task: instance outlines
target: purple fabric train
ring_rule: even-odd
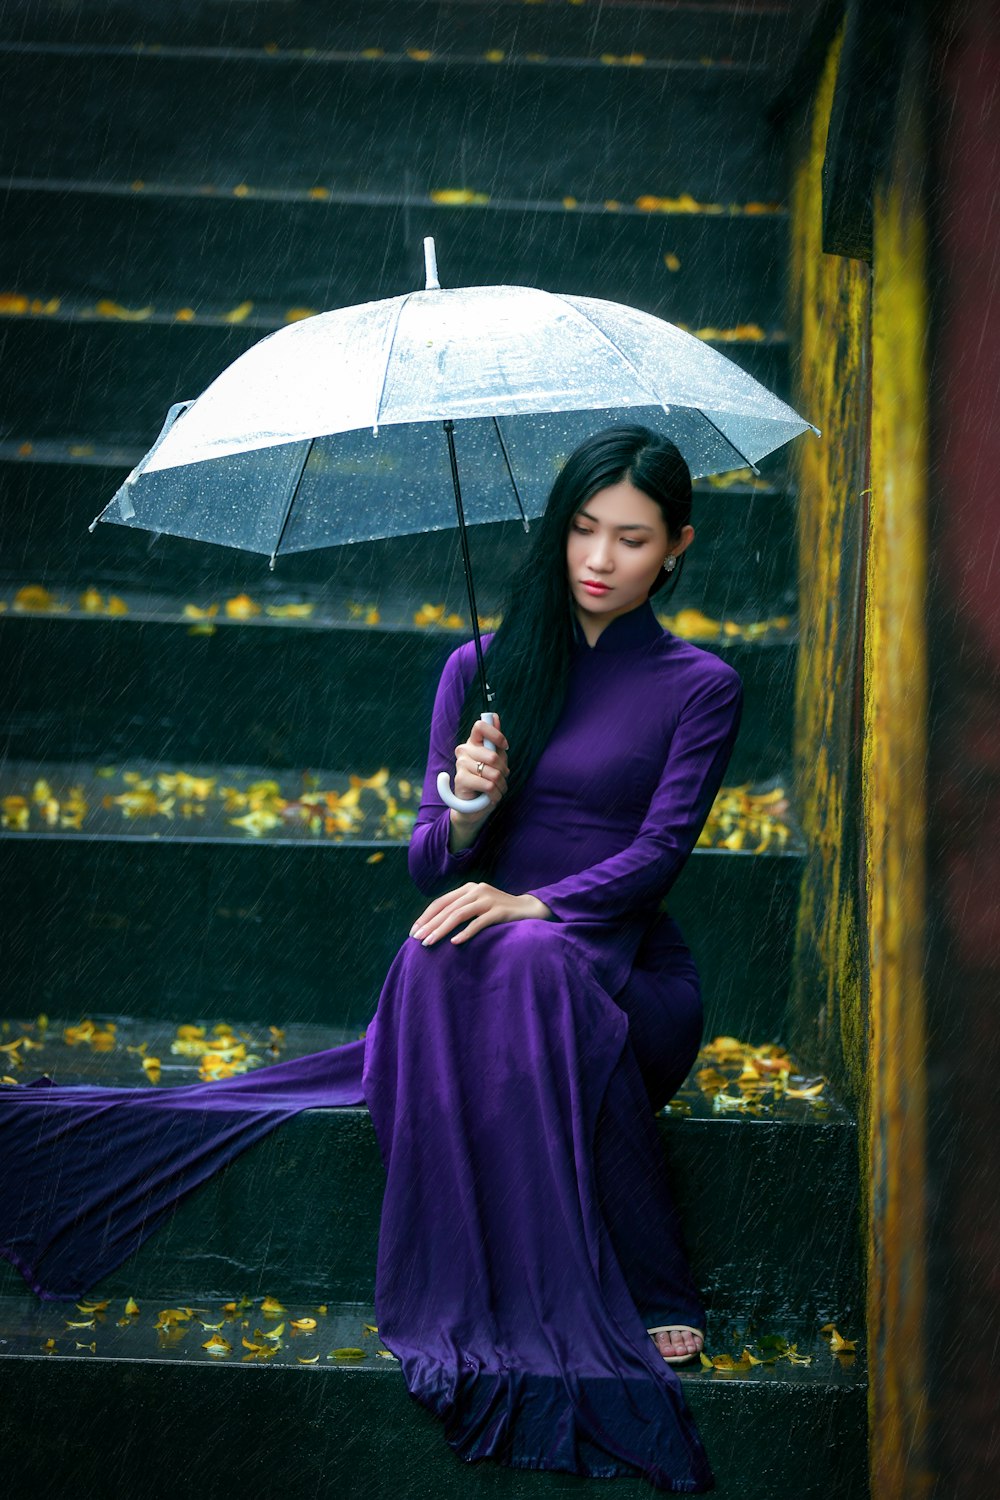
[[[675,921],[658,909],[697,841],[728,764],[742,714],[742,680],[723,660],[661,629],[649,602],[609,622],[592,648],[578,628],[565,710],[526,787],[491,881],[502,889],[539,896],[555,918],[492,926],[458,947],[446,940],[428,949],[408,936],[393,961],[365,1039],[226,1081],[161,1090],[37,1084],[0,1090],[0,1248],[42,1298],[74,1298],[127,1258],[181,1198],[259,1138],[304,1108],[367,1103],[387,1171],[374,1294],[380,1337],[399,1358],[410,1393],[443,1420],[446,1439],[460,1458],[603,1477],[642,1476],[659,1491],[702,1492],[713,1487],[711,1468],[675,1371],[665,1364],[645,1329],[673,1321],[704,1327],[704,1309],[688,1269],[653,1115],[685,1078],[701,1042],[703,1015],[697,970]],[[410,847],[410,874],[428,895],[463,883],[477,851],[448,852],[448,813],[436,796],[436,773],[453,769],[460,705],[475,668],[471,643],[451,653],[437,690],[422,805]]]

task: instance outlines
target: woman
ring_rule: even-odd
[[[487,674],[503,714],[496,730],[483,723],[471,643],[448,658],[436,697],[422,803],[410,847],[410,873],[431,899],[391,967],[366,1041],[364,1088],[388,1174],[379,1251],[376,1303],[381,1337],[400,1356],[411,1393],[444,1419],[449,1442],[466,1460],[492,1455],[513,1465],[606,1476],[640,1472],[658,1488],[688,1492],[711,1487],[711,1473],[676,1377],[665,1365],[698,1354],[705,1313],[688,1271],[652,1116],[684,1079],[701,1044],[702,1010],[697,972],[676,923],[657,909],[698,838],[723,777],[740,722],[743,684],[729,664],[661,629],[649,602],[692,541],[690,473],[675,445],[640,426],[598,433],[570,455],[554,486],[533,547],[486,652]],[[458,796],[487,792],[491,806],[476,816],[447,810],[436,795],[437,775],[453,768]]]
[[[308,1106],[367,1102],[387,1173],[377,1261],[376,1308],[381,1339],[399,1357],[410,1393],[443,1419],[447,1441],[461,1458],[604,1477],[641,1475],[661,1491],[703,1492],[714,1479],[671,1363],[698,1356],[705,1312],[688,1270],[653,1115],[681,1084],[701,1044],[702,1012],[697,970],[675,922],[658,908],[693,848],[720,785],[740,723],[743,685],[730,665],[660,628],[649,601],[692,542],[690,473],[675,445],[642,427],[619,427],[589,438],[565,463],[485,659],[503,723],[483,725],[471,643],[451,653],[436,694],[423,796],[409,851],[411,875],[431,899],[395,957],[364,1040],[224,1082],[162,1091],[36,1086],[3,1092],[6,1119],[0,1154],[3,1250],[42,1296],[73,1296],[127,1256],[181,1196],[282,1120]],[[487,792],[490,806],[480,815],[449,812],[435,794],[439,771],[453,770],[459,796]]]

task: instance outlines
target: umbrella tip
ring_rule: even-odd
[[[440,289],[440,284],[438,276],[435,245],[433,237],[425,237],[423,242],[425,265],[425,290],[431,290]]]

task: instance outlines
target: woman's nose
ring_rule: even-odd
[[[612,551],[608,539],[596,537],[591,547],[588,560],[591,568],[596,571],[603,571],[613,564]]]

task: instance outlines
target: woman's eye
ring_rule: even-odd
[[[575,524],[572,529],[578,534],[583,535],[589,535],[590,533],[588,529]]]
[[[644,545],[643,541],[634,539],[622,538],[625,545],[631,548],[637,548]]]

